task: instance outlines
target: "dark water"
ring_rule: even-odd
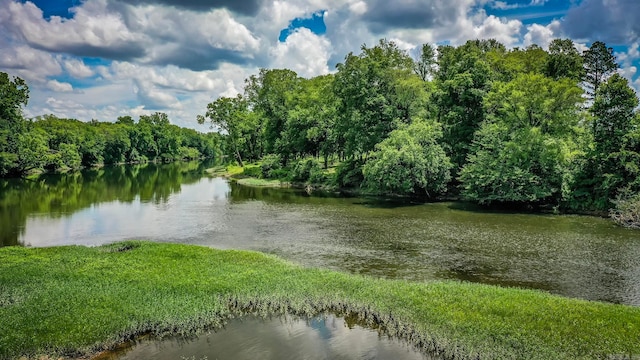
[[[426,358],[409,345],[383,335],[379,335],[377,331],[346,323],[344,319],[332,316],[304,320],[282,317],[268,320],[252,317],[233,320],[222,330],[204,335],[194,339],[172,338],[160,341],[156,340],[143,340],[131,347],[127,347],[113,353],[105,354],[95,360],[146,360],[179,360],[183,359],[192,360],[252,360],[256,359],[267,360],[295,360],[372,359],[417,360]]]
[[[97,245],[131,238],[205,245],[214,247],[256,250],[274,254],[301,264],[381,277],[416,280],[441,279],[459,279],[484,283],[540,289],[567,296],[640,306],[640,231],[619,228],[606,219],[582,216],[564,216],[486,212],[455,203],[415,204],[372,199],[313,196],[293,190],[250,188],[228,183],[223,179],[205,177],[206,164],[190,163],[108,168],[75,174],[51,176],[25,181],[0,181],[0,241],[5,245],[48,246],[71,244]]]

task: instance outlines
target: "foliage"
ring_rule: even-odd
[[[412,115],[409,106],[398,101],[398,94],[402,87],[400,81],[413,77],[417,77],[412,71],[413,64],[412,59],[393,42],[381,40],[377,46],[369,48],[363,45],[359,56],[351,53],[346,56],[344,62],[337,65],[337,72],[335,76],[334,89],[335,95],[339,100],[338,107],[337,129],[339,133],[338,147],[349,158],[363,155],[373,150],[376,144],[385,139],[391,131],[396,128],[398,122],[410,122]],[[422,88],[422,94],[417,94],[418,99],[427,95]]]
[[[310,182],[314,183],[318,182],[322,182],[322,166],[316,159],[312,158],[305,158],[297,161],[293,166],[291,173],[291,180],[297,182]]]
[[[446,192],[446,184],[450,181],[450,170],[452,166],[444,151],[438,142],[442,136],[439,124],[425,121],[416,121],[410,125],[393,131],[388,138],[377,145],[372,157],[363,167],[364,181],[365,185],[371,189],[385,193],[408,194],[414,194],[432,196]]]
[[[261,177],[266,178],[277,178],[276,172],[282,168],[282,160],[279,155],[270,154],[263,157],[261,161]]]
[[[247,165],[243,167],[243,170],[242,175],[244,176],[260,178],[262,175],[262,171],[260,166],[254,165]]]
[[[27,85],[24,80],[18,77],[11,79],[7,73],[0,72],[0,130],[12,129],[16,130],[16,127],[19,127],[22,122],[22,107],[27,105],[29,97],[29,90]]]
[[[474,145],[474,152],[469,155],[468,162],[461,171],[462,194],[467,198],[481,203],[504,202],[533,203],[558,203],[567,196],[570,179],[570,163],[580,152],[573,139],[578,131],[579,114],[576,104],[581,103],[581,92],[576,83],[568,79],[556,81],[538,74],[521,74],[512,81],[505,83],[496,83],[486,98],[486,108],[489,116],[475,136]]]
[[[129,162],[144,162],[150,160],[173,160],[220,156],[221,148],[220,134],[202,134],[190,129],[183,129],[170,123],[168,116],[164,113],[156,113],[149,115],[142,115],[136,124],[130,116],[120,116],[115,123],[92,121],[87,123],[72,119],[60,119],[53,115],[38,116],[30,122],[22,118],[21,109],[28,99],[28,88],[22,79],[16,77],[12,82],[5,73],[0,73],[0,99],[2,116],[11,116],[11,119],[0,118],[0,176],[21,176],[36,170],[45,169],[52,171],[74,169],[84,166]]]
[[[144,242],[126,242],[91,248],[83,247],[26,248],[16,247],[0,248],[0,358],[36,357],[42,354],[77,357],[112,347],[139,334],[165,335],[172,334],[190,335],[222,326],[225,317],[241,315],[241,310],[267,315],[287,313],[312,316],[324,311],[352,314],[411,342],[424,350],[448,358],[543,359],[581,359],[614,357],[621,353],[632,357],[640,354],[637,336],[640,331],[640,308],[565,298],[544,292],[452,281],[420,283],[364,277],[326,270],[303,268],[267,255],[248,251],[222,250],[187,245]]]
[[[611,210],[611,218],[620,225],[629,228],[640,229],[640,193],[639,193],[625,199],[619,199],[614,202],[615,208]]]
[[[615,61],[612,48],[607,48],[604,43],[600,41],[596,41],[586,50],[583,53],[584,78],[587,89],[587,94],[593,99],[597,96],[600,85],[611,75],[618,69],[618,65]]]
[[[343,188],[355,188],[359,187],[363,183],[364,179],[362,168],[364,164],[364,161],[357,159],[349,159],[339,164],[336,169],[335,176],[335,182],[338,187]]]
[[[548,59],[545,65],[545,74],[550,77],[556,80],[563,78],[568,78],[577,81],[582,80],[584,72],[583,64],[583,60],[571,39],[553,39],[549,46],[549,54]]]
[[[636,107],[639,105],[639,101],[634,91],[629,85],[627,80],[618,74],[615,74],[598,89],[598,93],[590,110],[594,116],[593,127],[594,139],[598,155],[607,155],[620,149],[620,145],[625,135],[633,129],[634,112]]]
[[[437,118],[443,125],[445,150],[457,169],[464,165],[475,132],[484,119],[483,100],[489,89],[492,78],[492,72],[485,50],[490,45],[475,41],[469,41],[460,47],[440,46],[438,50],[438,70],[435,77],[437,89],[434,99],[438,110]]]
[[[594,208],[606,211],[613,206],[612,200],[624,195],[629,192],[634,193],[640,191],[640,123],[634,109],[638,106],[639,101],[634,91],[629,86],[627,80],[616,73],[600,86],[596,97],[590,110],[593,116],[590,128],[593,143],[586,157],[583,161],[584,165],[576,175],[577,182],[575,186],[573,206],[579,208]]]

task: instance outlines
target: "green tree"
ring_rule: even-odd
[[[639,105],[639,101],[633,89],[629,87],[627,80],[618,74],[614,74],[599,87],[593,105],[590,110],[593,115],[593,122],[592,131],[594,147],[579,177],[577,187],[577,199],[581,202],[605,210],[612,206],[612,201],[619,196],[625,196],[640,191],[640,123],[634,109]]]
[[[618,74],[614,74],[605,82],[598,89],[595,100],[591,108],[591,111],[594,117],[593,124],[593,134],[597,152],[599,157],[605,157],[619,149],[623,139],[626,134],[633,129],[634,112],[639,102],[634,90],[630,87],[627,80]]]
[[[424,81],[426,81],[431,77],[435,71],[436,65],[437,64],[435,47],[427,43],[422,45],[420,55],[419,53],[419,58],[414,61],[413,71]]]
[[[558,203],[568,196],[570,176],[571,162],[580,154],[578,146],[573,140],[576,136],[580,116],[581,89],[572,81],[568,79],[556,81],[539,74],[522,74],[509,83],[496,83],[486,98],[484,106],[489,116],[475,135],[474,148],[461,172],[462,194],[467,198],[481,203],[502,202],[531,203]]]
[[[373,150],[376,144],[386,138],[391,131],[395,129],[398,123],[409,123],[411,115],[408,106],[398,103],[397,94],[399,81],[416,75],[412,73],[413,69],[413,60],[393,42],[381,40],[378,45],[368,49],[364,44],[359,55],[351,53],[347,55],[344,62],[337,65],[338,70],[335,76],[334,90],[338,103],[338,114],[336,128],[341,137],[337,139],[339,149],[349,158],[357,156],[362,156]]]
[[[432,121],[415,120],[412,124],[403,126],[391,132],[388,138],[376,145],[376,149],[363,168],[365,185],[371,189],[382,193],[411,194],[434,196],[445,192],[447,183],[451,180],[450,170],[452,166],[447,156],[439,143],[442,134],[440,125]]]
[[[286,127],[288,112],[293,106],[292,102],[294,95],[301,91],[301,80],[294,71],[286,69],[260,69],[258,76],[252,76],[246,80],[245,89],[245,98],[248,102],[253,112],[257,113],[258,117],[253,120],[264,119],[264,125],[258,124],[257,128],[264,131],[263,135],[265,151],[268,153],[277,153],[281,155],[286,163],[289,156],[289,147],[280,140]]]
[[[584,73],[583,60],[571,39],[553,39],[549,46],[549,54],[545,68],[545,74],[550,77],[557,80],[563,78],[568,78],[577,81],[581,81]]]
[[[584,78],[587,89],[587,93],[593,100],[596,96],[600,85],[612,74],[617,70],[618,66],[612,48],[607,48],[604,42],[596,41],[591,45],[589,49],[584,51],[583,54]]]
[[[244,166],[241,148],[244,144],[244,140],[242,136],[243,132],[242,130],[247,124],[246,120],[250,115],[248,111],[248,104],[243,96],[239,95],[233,98],[225,97],[220,97],[215,101],[208,104],[206,115],[198,115],[198,122],[201,124],[205,122],[207,118],[211,121],[212,125],[222,130],[227,134],[227,138],[234,156],[240,167]]]
[[[0,130],[9,129],[21,123],[22,121],[22,107],[27,105],[29,97],[29,90],[27,85],[24,80],[18,77],[11,79],[7,73],[0,72]]]
[[[456,48],[451,46],[440,46],[438,50],[438,70],[435,77],[436,85],[436,92],[434,98],[438,111],[438,121],[443,124],[445,149],[450,157],[455,167],[455,173],[464,164],[475,132],[484,119],[483,99],[489,89],[493,74],[484,49],[490,48],[476,41],[468,41],[467,43]]]

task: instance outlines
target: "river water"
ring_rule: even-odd
[[[69,174],[43,176],[28,180],[0,180],[0,246],[18,245],[38,247],[77,244],[94,246],[126,239],[142,239],[203,245],[224,249],[248,249],[274,254],[305,266],[320,267],[387,278],[417,280],[454,279],[498,285],[540,289],[565,296],[640,306],[640,231],[619,228],[606,219],[584,216],[565,216],[487,211],[460,203],[414,203],[381,199],[335,197],[292,190],[243,187],[220,178],[208,177],[204,170],[208,164],[198,163],[112,167]]]

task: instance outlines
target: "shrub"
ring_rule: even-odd
[[[354,159],[348,160],[338,165],[336,169],[335,181],[337,186],[344,188],[354,187],[358,187],[363,183],[364,177],[362,170],[363,162],[359,160]]]
[[[613,220],[620,225],[629,228],[640,229],[640,193],[639,193],[625,199],[619,199],[613,203],[617,206],[610,211],[610,215]]]
[[[267,178],[277,178],[276,174],[279,174],[278,170],[282,169],[282,160],[279,155],[270,154],[263,157],[261,164],[261,169],[262,177]]]
[[[301,182],[306,182],[310,180],[312,173],[315,174],[322,171],[322,167],[318,160],[311,158],[300,160],[294,165],[291,174],[291,180]]]
[[[243,168],[243,175],[250,177],[261,178],[262,174],[261,167],[256,165],[248,165]]]

